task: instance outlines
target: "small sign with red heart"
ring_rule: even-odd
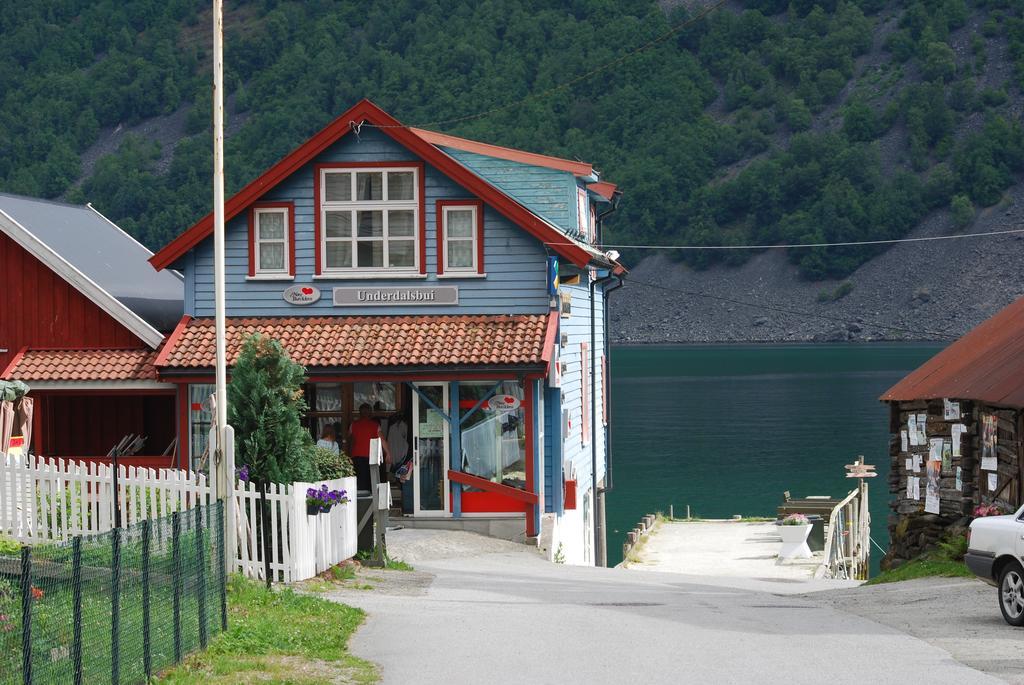
[[[314,286],[304,285],[293,285],[283,291],[282,295],[284,300],[290,304],[300,306],[310,305],[318,301],[321,296],[320,290]]]

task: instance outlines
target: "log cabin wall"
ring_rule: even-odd
[[[1022,502],[1022,472],[1021,437],[1024,415],[1019,409],[1000,407],[967,400],[952,400],[959,402],[961,419],[944,418],[944,403],[942,399],[890,402],[890,473],[891,513],[889,519],[890,549],[882,561],[882,569],[893,568],[933,548],[945,535],[964,532],[976,506],[983,504],[997,504],[1005,514],[1016,510]],[[967,430],[961,438],[961,455],[951,457],[949,467],[942,469],[939,481],[939,514],[925,512],[927,469],[931,439],[936,438],[952,441],[952,426],[962,423]],[[982,470],[982,444],[983,418],[986,414],[997,417],[997,470]],[[901,431],[908,430],[909,416],[927,414],[925,443],[902,449]],[[907,496],[908,478],[920,477],[920,495],[917,499]],[[997,474],[996,488],[989,489],[989,473]],[[913,471],[914,456],[920,456],[920,470]],[[962,482],[958,489],[956,476],[958,466],[961,470]],[[907,468],[907,459],[911,460],[911,469]]]

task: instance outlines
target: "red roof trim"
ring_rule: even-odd
[[[571,173],[576,176],[585,177],[593,175],[594,171],[591,164],[579,161],[571,160],[484,143],[450,135],[412,127],[408,129],[431,145],[450,147],[464,151],[535,166],[550,168]]]
[[[609,201],[611,201],[618,190],[616,185],[612,183],[603,181],[587,184],[587,188]]]
[[[558,332],[558,327],[560,316],[557,311],[553,310],[549,313],[543,346],[542,357],[543,361],[550,363],[552,359],[554,346],[556,344]]]
[[[153,365],[158,368],[165,365],[167,358],[185,331],[192,317],[186,314],[181,319],[169,336],[166,339],[162,348],[154,360]]]
[[[10,362],[0,375],[0,379],[9,379],[10,374],[22,359],[29,348],[27,345],[21,348],[14,356]]]
[[[338,117],[327,126],[225,202],[225,221],[231,220],[267,192],[314,158],[332,144],[351,131],[350,122],[367,122],[381,126],[380,130],[474,194],[478,196],[507,218],[578,266],[583,267],[590,262],[591,254],[498,189],[477,176],[439,149],[399,122],[368,100],[364,99]],[[155,254],[149,261],[158,271],[167,268],[212,233],[214,216],[210,213]],[[314,184],[315,201],[319,200],[316,190],[319,184]]]

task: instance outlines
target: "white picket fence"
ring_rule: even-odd
[[[112,530],[115,520],[114,473],[110,465],[92,462],[79,462],[31,457],[0,456],[0,533],[25,543],[64,541],[78,535],[92,535]],[[183,511],[208,502],[210,489],[203,474],[171,469],[153,469],[119,466],[117,483],[121,525],[129,525],[145,519],[167,516],[176,511]]]
[[[114,527],[114,479],[111,465],[30,457],[18,458],[0,454],[0,534],[28,544],[67,540],[75,536],[104,533]],[[335,506],[329,513],[306,516],[305,492],[310,487],[320,487],[320,483],[269,484],[266,498],[269,519],[271,576],[274,581],[292,582],[309,578],[356,554],[357,544],[355,490],[355,477],[326,481],[330,489],[346,489],[352,502]],[[147,469],[118,466],[118,502],[123,526],[146,519],[157,518],[210,502],[211,489],[204,474],[174,469]],[[265,579],[264,547],[260,535],[263,529],[259,490],[251,483],[238,482],[234,492],[238,547],[235,551],[236,569],[250,577]]]

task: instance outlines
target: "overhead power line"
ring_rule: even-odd
[[[371,128],[428,128],[456,124],[479,119],[534,101],[544,99],[553,94],[571,88],[577,84],[613,67],[618,66],[634,56],[666,41],[682,30],[696,23],[726,4],[726,0],[720,0],[708,6],[692,17],[670,28],[664,33],[624,54],[561,83],[543,90],[486,110],[473,114],[418,124],[385,125],[361,124]],[[350,122],[354,127],[358,127],[361,122]]]
[[[1024,229],[1009,229],[1007,230],[949,235],[876,240],[820,243],[744,245],[644,245],[622,244],[603,244],[603,248],[647,250],[685,250],[689,251],[712,250],[752,250],[818,248],[863,246],[950,240],[1018,234],[1024,234]],[[546,242],[548,246],[573,245],[577,243]]]
[[[630,276],[623,279],[626,283],[689,296],[710,299],[752,308],[762,311],[770,311],[804,317],[808,317],[831,321],[838,324],[848,325],[854,322],[858,325],[903,332],[918,336],[926,336],[931,338],[952,339],[952,335],[947,331],[916,330],[904,327],[863,319],[859,321],[817,313],[800,310],[764,303],[759,303],[697,291],[675,288],[638,280]]]

